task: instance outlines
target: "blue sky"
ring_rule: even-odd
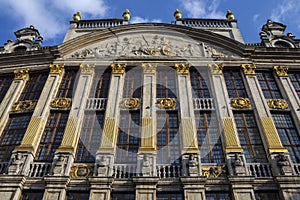
[[[238,25],[246,42],[260,42],[259,33],[262,25],[265,24],[267,19],[270,19],[288,25],[285,33],[292,32],[298,38],[300,38],[300,4],[299,0],[223,0],[126,0],[30,0],[0,0],[0,20],[1,24],[0,35],[0,47],[9,39],[15,40],[14,31],[28,26],[32,24],[36,27],[44,38],[43,45],[56,45],[61,43],[69,25],[69,22],[76,11],[81,11],[84,19],[95,19],[122,18],[123,11],[127,8],[131,11],[131,23],[148,22],[153,22],[169,23],[174,20],[173,14],[176,8],[180,9],[183,13],[183,17],[202,18],[225,18],[226,10],[230,9],[234,12],[235,16],[238,21]]]

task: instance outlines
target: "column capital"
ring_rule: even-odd
[[[81,74],[92,75],[94,73],[94,69],[95,65],[93,63],[92,65],[88,64],[80,64]]]
[[[112,74],[124,74],[125,72],[126,64],[120,63],[114,63],[109,66],[112,68]]]
[[[222,63],[217,63],[213,64],[209,64],[209,68],[210,68],[212,74],[215,75],[222,75],[223,73],[224,64]]]
[[[155,63],[142,63],[142,66],[144,70],[144,74],[155,74],[156,72],[157,64]]]
[[[278,77],[284,77],[288,76],[288,67],[284,66],[274,66],[273,69],[274,70]]]
[[[65,64],[50,64],[49,66],[50,70],[50,74],[56,74],[61,75],[63,72]]]
[[[242,68],[245,75],[255,75],[256,73],[255,74],[256,65],[254,64],[242,64],[241,67]]]
[[[174,65],[175,67],[175,68],[179,74],[184,75],[188,75],[189,73],[190,64],[186,63],[178,63]]]
[[[27,69],[22,69],[20,70],[14,70],[14,76],[15,74],[14,80],[25,80],[29,78],[29,70]]]

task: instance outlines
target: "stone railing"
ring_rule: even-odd
[[[193,104],[194,110],[214,110],[215,108],[214,104],[214,100],[211,98],[193,98]]]
[[[105,28],[114,27],[123,25],[123,19],[109,19],[107,20],[82,20],[78,22],[77,23],[77,28],[80,29],[88,29]]]
[[[176,21],[176,24],[180,24],[180,23],[185,26],[191,27],[204,28],[231,28],[231,22],[227,20],[222,20],[204,19],[189,19],[185,18],[187,19],[181,19]]]
[[[44,177],[44,176],[49,174],[51,169],[51,163],[37,162],[35,162],[30,165],[30,170],[28,176],[31,177]]]
[[[268,163],[247,163],[247,167],[250,175],[252,175],[256,177],[271,177],[273,176],[272,173],[271,165]]]
[[[179,178],[181,175],[181,170],[182,168],[180,164],[174,165],[168,165],[160,164],[158,165],[157,166],[157,176],[160,178]]]
[[[0,174],[5,174],[7,172],[8,162],[1,162],[0,165]]]
[[[86,108],[84,109],[89,110],[105,110],[107,102],[107,98],[89,98],[87,99]]]
[[[136,176],[136,165],[134,164],[114,164],[113,169],[113,177],[116,179],[128,179],[134,177],[132,176]]]
[[[296,175],[300,175],[300,164],[294,164],[294,168]]]

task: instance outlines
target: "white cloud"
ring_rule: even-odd
[[[252,18],[253,21],[256,22],[260,16],[259,14],[255,14]]]
[[[138,16],[134,16],[136,17],[132,17],[132,19],[130,21],[131,24],[138,23],[145,23],[150,22],[161,23],[161,20],[159,19],[153,19],[151,20],[147,18],[143,18]]]
[[[273,9],[271,14],[270,19],[274,21],[283,22],[287,20],[296,20],[298,24],[298,21],[300,8],[299,7],[299,0],[283,0]]]
[[[220,11],[218,11],[218,8],[220,4],[220,0],[188,0],[190,1],[185,1],[182,5],[184,9],[187,13],[187,17],[196,18],[213,18],[220,19],[224,18],[226,14]]]

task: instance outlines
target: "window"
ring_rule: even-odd
[[[95,161],[95,156],[101,142],[102,133],[104,120],[104,112],[87,112],[89,113],[85,113],[79,141],[75,162],[90,162],[94,163]]]
[[[136,68],[130,68],[128,69],[130,70],[126,71],[124,83],[123,92],[123,98],[141,98],[142,90],[142,74],[141,68],[134,67]]]
[[[257,72],[256,74],[262,90],[264,95],[266,99],[282,99],[282,96],[276,83],[272,72],[266,71],[262,72]]]
[[[1,103],[7,92],[13,80],[13,76],[11,75],[4,75],[0,76],[0,103]]]
[[[92,85],[91,90],[89,97],[92,98],[108,98],[108,95],[110,83],[111,71],[109,68],[105,69],[101,68],[96,68],[95,71],[95,73]]]
[[[82,191],[78,192],[74,192],[68,191],[66,197],[67,197],[66,200],[89,200],[89,192]]]
[[[72,98],[73,94],[73,90],[76,77],[77,73],[77,69],[71,69],[73,70],[66,69],[65,73],[63,77],[56,97],[59,98]]]
[[[61,143],[63,136],[68,117],[68,113],[66,112],[51,112],[48,118],[45,129],[43,133],[42,137],[38,151],[36,160],[39,161],[52,161],[54,157],[54,153]]]
[[[224,163],[224,157],[222,148],[221,137],[218,127],[216,116],[209,112],[195,112],[196,128],[197,129],[198,145],[200,150],[201,162],[204,163]]]
[[[180,161],[180,153],[179,134],[178,130],[179,126],[178,121],[178,116],[177,112],[165,112],[159,113],[158,111],[157,116],[157,144],[158,164],[166,164],[179,163]]]
[[[111,194],[111,200],[135,200],[135,194],[133,193],[118,193],[114,192],[112,193]]]
[[[283,113],[272,113],[272,116],[278,133],[282,143],[284,147],[288,150],[292,160],[295,164],[300,162],[300,138],[299,134],[296,129],[290,114],[285,112]]]
[[[256,191],[254,193],[255,195],[255,199],[258,200],[275,200],[280,199],[279,196],[278,192],[276,191]]]
[[[20,145],[26,131],[26,130],[31,118],[31,115],[10,115],[10,117],[2,134],[0,137],[0,150],[1,148],[0,155],[0,162],[5,162],[9,160],[12,152],[16,146]]]
[[[284,41],[279,41],[275,42],[274,46],[278,48],[291,48],[291,45],[288,43]]]
[[[210,95],[207,84],[206,84],[205,80],[201,75],[197,69],[193,67],[191,67],[190,70],[190,78],[192,87],[193,97],[194,98],[210,98]]]
[[[165,193],[161,194],[163,193],[158,193],[157,196],[157,200],[183,200],[183,194],[175,193]]]
[[[231,198],[230,199],[230,194],[227,192],[206,192],[206,200],[230,200]]]
[[[140,113],[138,112],[121,112],[119,128],[119,131],[117,139],[117,149],[116,162],[119,163],[135,163],[136,161],[139,144],[140,122]]]
[[[266,157],[263,145],[255,119],[254,114],[251,112],[248,113],[244,112],[237,112],[239,113],[234,113],[234,117],[238,134],[239,139],[245,155],[246,161],[250,163],[259,162],[267,162]]]
[[[47,79],[48,75],[47,73],[30,73],[29,75],[29,79],[26,84],[20,96],[20,97],[19,101],[30,100],[38,100],[43,89],[45,83]]]
[[[289,77],[291,81],[298,96],[300,99],[300,73],[291,72],[290,74],[289,72]]]
[[[244,97],[248,97],[247,93],[246,92],[245,86],[243,82],[240,70],[224,70],[223,74],[224,76],[227,89],[229,97],[230,98]]]
[[[24,190],[23,189],[22,194],[21,200],[39,200],[43,199],[44,191],[40,191],[36,190],[38,191],[30,190]]]
[[[159,67],[161,68],[157,68],[157,77],[156,82],[157,80],[156,96],[157,94],[156,98],[176,98],[176,81],[175,70],[171,68],[166,68],[168,67],[163,68]]]

